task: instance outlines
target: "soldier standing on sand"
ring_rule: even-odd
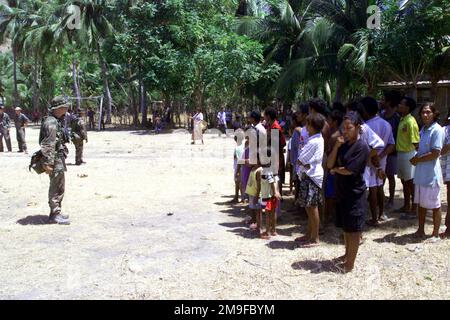
[[[88,142],[87,132],[85,123],[83,119],[85,115],[85,110],[79,110],[78,116],[72,118],[70,126],[71,126],[71,137],[75,147],[76,151],[76,165],[81,165],[87,162],[83,162],[83,150],[84,140]]]
[[[0,102],[0,152],[4,152],[3,145],[3,140],[4,138],[9,152],[12,152],[12,147],[11,143],[10,134],[9,132],[11,127],[10,118],[8,114],[4,112],[4,106],[2,102]]]
[[[25,129],[30,121],[23,113],[22,115],[22,110],[20,107],[16,107],[18,108],[15,108],[16,117],[15,119],[16,135],[19,149],[19,153],[23,152],[27,155],[27,147],[25,139]]]
[[[69,106],[68,102],[62,97],[57,97],[52,100],[48,116],[43,119],[40,131],[39,142],[44,161],[43,165],[45,172],[50,176],[49,198],[50,214],[49,223],[68,225],[70,221],[68,216],[64,216],[61,212],[61,204],[64,196],[65,188],[65,173],[66,169],[65,160],[69,151],[65,145],[66,141],[64,130],[64,118]]]

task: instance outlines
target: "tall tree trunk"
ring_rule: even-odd
[[[35,112],[39,110],[39,97],[38,78],[38,71],[39,65],[38,56],[36,53],[34,57],[33,77],[32,89],[33,95],[32,101],[33,107],[33,112]]]
[[[341,102],[345,88],[345,81],[344,77],[340,72],[336,80],[336,90],[334,100],[334,102]]]
[[[16,45],[13,45],[13,80],[14,84],[13,101],[13,106],[14,108],[19,107],[20,101],[19,92],[18,94],[17,75],[17,49]]]
[[[138,126],[139,124],[139,114],[136,102],[135,93],[132,82],[131,77],[132,79],[132,67],[130,63],[129,65],[129,79],[128,83],[129,85],[131,109],[133,113],[133,124],[134,126]]]
[[[147,124],[148,123],[147,118],[147,109],[148,111],[147,104],[147,94],[144,82],[141,75],[141,70],[139,73],[140,93],[140,108],[142,115],[142,127],[145,127]]]
[[[74,59],[73,58],[72,65],[72,72],[73,88],[73,92],[74,96],[76,99],[76,111],[78,112],[81,108],[81,97],[78,83],[77,76],[77,61]]]
[[[97,44],[97,51],[98,57],[102,72],[103,83],[105,96],[106,108],[107,112],[106,119],[106,123],[109,124],[111,123],[112,104],[112,100],[108,79],[108,74],[107,67],[102,57],[99,44]]]

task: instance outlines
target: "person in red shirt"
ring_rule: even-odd
[[[277,130],[279,133],[279,160],[276,168],[274,174],[279,176],[279,187],[278,189],[281,195],[282,193],[282,186],[285,180],[285,166],[284,153],[284,149],[286,145],[286,140],[284,135],[283,130],[277,120],[277,112],[274,108],[268,107],[264,112],[264,117],[266,125],[268,140],[268,144],[270,144],[272,130]]]

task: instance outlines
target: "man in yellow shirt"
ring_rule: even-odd
[[[404,97],[399,105],[398,111],[402,117],[399,124],[396,145],[398,166],[398,170],[397,174],[403,185],[404,201],[404,206],[394,211],[404,213],[406,214],[402,218],[415,218],[416,206],[413,202],[414,198],[414,186],[413,182],[414,174],[414,166],[410,163],[410,159],[414,157],[420,140],[419,129],[416,119],[411,114],[417,105],[414,99],[408,97]]]

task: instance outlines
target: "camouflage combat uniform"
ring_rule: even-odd
[[[65,136],[62,123],[51,114],[43,120],[40,131],[39,142],[44,159],[44,165],[50,166],[54,169],[50,177],[49,199],[50,213],[50,218],[62,213],[61,212],[61,204],[64,196],[65,188],[65,171],[67,171],[65,160],[68,154],[68,150],[65,144],[67,140]]]
[[[25,139],[25,124],[31,121],[22,113],[18,116],[16,116],[15,120],[16,134],[19,150],[19,152],[27,152],[27,147]]]
[[[8,114],[4,112],[0,117],[0,152],[4,151],[3,143],[3,139],[5,140],[7,147],[8,151],[11,152],[12,150],[11,140],[10,137],[9,130],[11,126],[10,118]]]
[[[76,151],[76,165],[79,165],[83,163],[83,153],[84,141],[88,142],[87,132],[85,123],[82,117],[77,116],[72,118],[70,128],[71,126],[71,133],[72,141],[74,144]]]

